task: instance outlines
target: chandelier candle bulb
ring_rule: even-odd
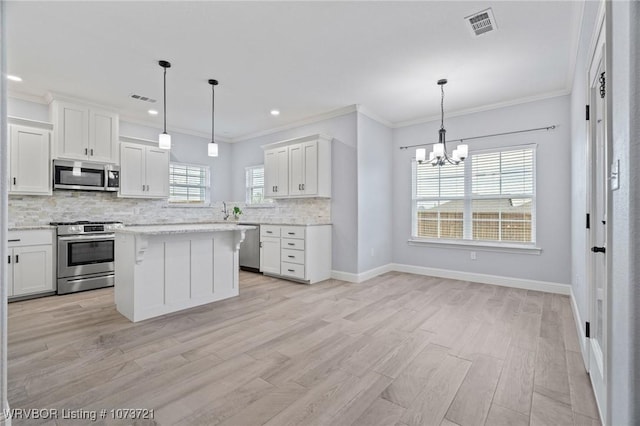
[[[452,153],[452,155],[453,161],[457,163],[460,162],[459,150],[457,149],[455,149]]]
[[[440,143],[434,145],[434,155],[436,158],[440,158],[443,157],[445,151],[444,148],[444,144]]]
[[[416,148],[416,161],[420,163],[422,163],[426,158],[426,149],[422,148],[418,148],[417,150]]]
[[[464,144],[460,144],[462,145],[458,145],[457,149],[458,153],[460,159],[463,160],[468,157],[468,145]]]

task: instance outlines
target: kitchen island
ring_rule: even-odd
[[[135,322],[228,298],[238,296],[238,251],[247,230],[254,227],[227,223],[208,224],[184,224],[129,226],[116,230],[115,259],[115,302],[118,311],[130,320]]]

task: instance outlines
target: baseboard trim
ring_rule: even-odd
[[[584,325],[585,323],[582,319],[580,315],[572,286],[570,296],[571,306],[575,323],[576,329],[578,334],[579,342],[581,350],[581,354],[585,367],[588,372],[589,368],[588,347],[589,341],[586,336]]]
[[[494,285],[566,295],[571,295],[571,286],[567,284],[563,284],[550,282],[483,274],[457,271],[395,263],[391,263],[360,273],[351,273],[333,270],[330,278],[349,282],[360,283],[387,272],[395,271],[435,277],[475,282]]]
[[[360,283],[385,273],[393,270],[392,267],[393,264],[388,264],[363,272],[357,274],[340,271],[333,270],[331,274],[331,278],[344,281],[355,283]]]
[[[556,294],[569,295],[571,290],[571,286],[567,284],[508,277],[484,274],[457,271],[426,267],[403,264],[391,264],[393,265],[391,270],[396,271],[443,278],[474,282],[522,289],[539,291]]]

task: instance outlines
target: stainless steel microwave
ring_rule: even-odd
[[[117,191],[119,187],[120,173],[119,167],[111,164],[103,164],[80,161],[54,160],[53,165],[53,184],[54,190],[64,189],[69,190]]]

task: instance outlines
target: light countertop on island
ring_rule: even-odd
[[[196,233],[235,231],[243,231],[255,229],[255,226],[241,225],[234,223],[212,223],[200,224],[187,223],[183,224],[163,224],[126,226],[115,231],[119,233],[149,235],[172,234]]]

